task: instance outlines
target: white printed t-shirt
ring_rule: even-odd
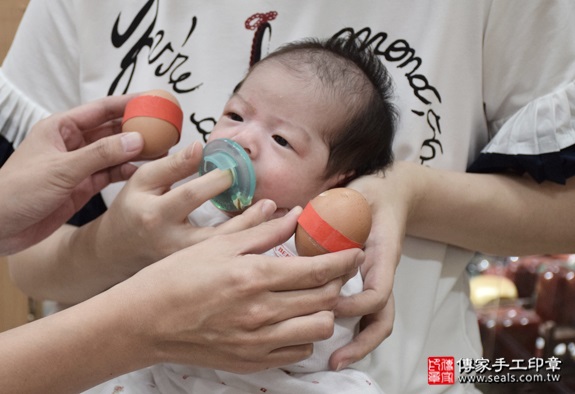
[[[146,2],[116,1],[31,0],[11,50],[0,71],[0,134],[15,147],[38,118],[107,95],[163,88],[176,94],[184,110],[183,136],[173,152],[194,141],[206,139],[234,86],[241,80],[251,63],[286,42],[307,37],[325,37],[352,32],[374,47],[394,79],[401,120],[394,145],[395,159],[464,172],[472,162],[477,171],[497,171],[507,168],[526,170],[539,179],[561,180],[572,175],[574,169],[560,164],[575,142],[574,118],[575,42],[574,8],[570,0],[525,1],[331,0],[176,1],[152,0]],[[393,333],[374,351],[366,370],[387,393],[471,392],[470,385],[428,385],[428,356],[453,356],[455,360],[482,356],[476,318],[469,301],[465,267],[473,252],[434,242],[407,236],[394,284],[396,311]],[[104,201],[110,204],[121,185],[114,185],[103,192]]]

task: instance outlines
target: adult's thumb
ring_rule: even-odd
[[[102,138],[94,142],[79,149],[69,152],[68,158],[70,164],[68,168],[78,182],[91,175],[101,170],[127,162],[133,159],[142,151],[144,144],[144,140],[140,133],[136,132],[128,132]]]

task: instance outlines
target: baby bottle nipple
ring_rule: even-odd
[[[244,149],[237,143],[229,139],[217,139],[207,143],[204,148],[202,161],[200,165],[199,174],[203,175],[215,169],[226,170],[230,171],[233,179],[231,187],[215,197],[210,201],[218,208],[224,211],[231,212],[243,210],[251,204],[254,195],[256,183],[255,173],[250,158]]]

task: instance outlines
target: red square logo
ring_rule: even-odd
[[[450,385],[455,383],[455,370],[454,357],[438,356],[434,357],[428,357],[428,385]]]

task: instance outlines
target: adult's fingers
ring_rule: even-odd
[[[336,350],[331,356],[329,362],[330,369],[338,371],[345,368],[349,365],[362,359],[382,343],[392,333],[395,311],[393,293],[388,300],[387,304],[384,309],[377,312],[377,313],[365,316],[362,320],[362,326],[359,333],[352,342]]]
[[[255,346],[261,345],[263,341],[273,343],[279,347],[270,352],[272,359],[282,360],[284,364],[296,362],[307,356],[311,355],[311,344],[320,341],[328,339],[333,335],[334,325],[334,314],[330,311],[321,311],[288,319],[266,327],[258,331]]]
[[[283,346],[291,346],[311,343],[327,339],[333,335],[334,327],[334,314],[330,311],[324,310],[305,315],[294,317],[266,327],[267,333],[260,333],[257,335],[262,335],[273,343],[277,343]]]
[[[233,181],[232,176],[229,172],[217,169],[197,178],[196,178],[176,187],[164,195],[161,204],[167,208],[169,207],[169,218],[178,219],[186,216],[205,202],[221,193],[230,187]]]
[[[337,278],[342,278],[342,285],[344,280],[349,278],[350,273],[357,273],[357,268],[364,262],[364,253],[359,249],[350,249],[342,251],[311,257],[284,257],[285,264],[267,265],[269,279],[268,288],[274,291],[283,291],[293,289],[307,289],[325,285],[327,283]]]
[[[92,178],[93,192],[98,192],[111,183],[113,183],[128,180],[136,171],[138,167],[130,163],[125,163],[105,169],[93,175]]]
[[[324,340],[333,335],[334,319],[333,313],[326,311],[321,311],[310,315],[298,317],[260,328],[243,336],[241,346],[234,346],[234,351],[241,356],[242,362],[224,366],[223,369],[239,373],[249,373],[280,366],[294,363],[309,357],[313,350],[313,342]]]
[[[62,163],[62,171],[76,184],[95,173],[104,169],[124,163],[135,157],[142,150],[144,143],[142,136],[139,133],[133,132],[110,136],[102,139],[76,150],[67,153]]]
[[[233,248],[236,255],[243,255],[247,258],[260,260],[257,266],[258,272],[253,281],[261,278],[260,286],[271,291],[281,291],[313,288],[324,285],[337,278],[343,277],[348,278],[350,273],[357,272],[357,268],[363,263],[365,257],[363,251],[359,249],[352,249],[311,257],[302,257],[298,256],[281,258],[281,265],[278,259],[258,255],[286,241],[294,233],[297,222],[297,218],[303,209],[297,206],[283,217],[266,222],[252,228],[230,235],[224,235],[216,241],[229,248]]]
[[[202,148],[200,143],[195,142],[189,146],[173,155],[171,155],[143,164],[138,171],[136,187],[146,190],[153,190],[157,188],[168,189],[175,183],[197,172],[202,156]]]
[[[301,207],[295,207],[284,216],[280,218],[265,222],[255,227],[229,235],[222,235],[229,246],[234,248],[236,255],[255,254],[261,254],[286,241],[294,233],[296,226],[298,217],[302,210]],[[268,256],[250,256],[250,258],[257,258],[266,261],[270,260]],[[269,265],[274,266],[277,264],[270,264]],[[266,264],[261,265],[266,267]]]
[[[343,282],[339,277],[320,287],[305,289],[288,290],[276,292],[271,292],[266,299],[268,309],[260,308],[261,313],[258,317],[261,319],[265,318],[264,309],[268,314],[266,323],[271,325],[298,316],[304,316],[313,314],[319,311],[332,311],[337,303],[338,298]]]
[[[341,297],[336,310],[336,315],[339,317],[347,317],[362,316],[374,313],[382,309],[387,301],[387,299],[382,299],[381,295],[376,291],[372,289],[365,289],[360,293],[345,297]]]
[[[122,117],[127,103],[136,95],[130,94],[131,95],[113,96],[109,96],[74,108],[66,112],[66,117],[77,125],[80,130],[87,131],[94,129],[107,122]]]
[[[75,147],[67,145],[69,150],[73,150],[86,144],[92,143],[100,139],[113,135],[120,134],[122,131],[122,123],[121,119],[114,119],[103,124],[91,130],[84,130],[81,136],[78,136],[78,142],[80,145]]]
[[[264,199],[257,202],[248,208],[247,210],[225,222],[215,227],[206,227],[202,228],[200,238],[198,238],[198,231],[194,232],[195,242],[199,242],[212,236],[234,233],[256,226],[270,219],[275,212],[277,207],[275,203],[271,200]]]

